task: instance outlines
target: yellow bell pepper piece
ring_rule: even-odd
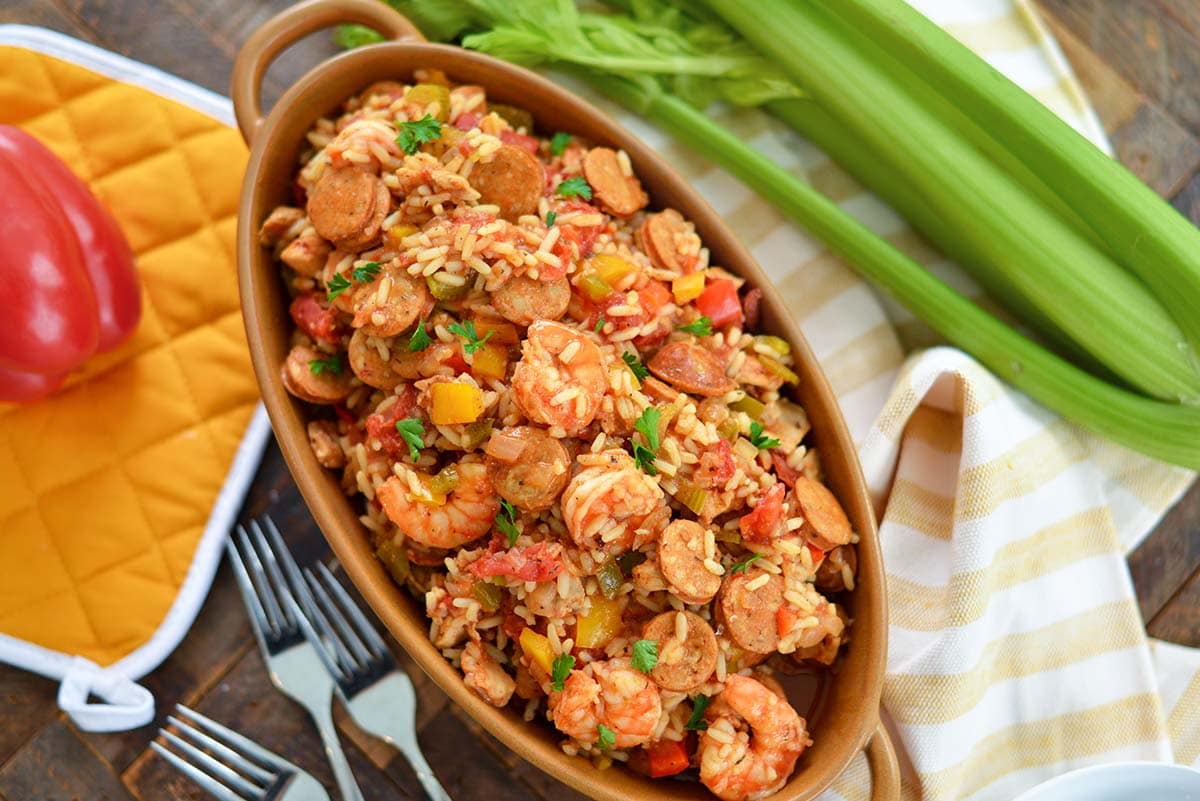
[[[611,285],[595,272],[586,272],[578,279],[578,287],[591,301],[598,302],[608,297],[614,291]]]
[[[577,619],[576,644],[583,648],[596,648],[603,647],[619,633],[622,627],[621,614],[621,604],[616,600],[593,597],[590,609],[587,614]]]
[[[546,637],[530,628],[524,628],[520,634],[519,641],[523,651],[532,664],[536,664],[544,670],[547,675],[551,674],[554,657],[549,641]]]
[[[507,345],[519,345],[520,339],[516,326],[511,323],[483,317],[478,317],[473,320],[478,337],[481,339],[488,338],[488,344]]]
[[[478,419],[483,411],[482,393],[478,388],[470,384],[458,382],[435,383],[430,389],[432,402],[429,419],[436,425],[447,425],[471,423]]]
[[[488,342],[479,350],[473,356],[471,371],[477,378],[486,379],[502,380],[505,376],[508,363],[508,348]]]
[[[706,275],[704,270],[679,277],[672,282],[672,291],[676,305],[682,305],[690,302],[702,294],[706,284]]]
[[[620,282],[638,269],[635,265],[620,258],[609,254],[597,254],[590,259],[591,269],[610,286],[617,286]]]
[[[402,240],[415,233],[419,230],[416,226],[403,224],[399,224],[392,227],[387,230],[386,235],[392,247],[399,249],[403,247]]]

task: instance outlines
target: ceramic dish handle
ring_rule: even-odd
[[[260,104],[262,78],[268,66],[282,51],[306,35],[343,23],[360,23],[394,40],[407,39],[425,41],[419,30],[406,18],[378,0],[306,0],[289,7],[262,25],[242,46],[234,63],[231,91],[238,126],[247,143],[251,145],[264,120]]]
[[[901,786],[898,760],[888,732],[881,721],[877,726],[875,733],[866,748],[872,783],[872,801],[899,801]]]

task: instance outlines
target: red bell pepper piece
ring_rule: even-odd
[[[688,768],[690,761],[685,745],[682,741],[661,740],[647,748],[649,775],[654,778],[659,778],[678,774]]]
[[[714,329],[719,329],[731,324],[741,325],[743,318],[743,312],[735,283],[728,279],[717,279],[710,282],[694,302],[701,314],[709,319]]]
[[[770,486],[762,495],[753,510],[740,518],[739,525],[743,540],[754,543],[764,543],[769,542],[782,518],[782,503],[787,489],[781,482]]]

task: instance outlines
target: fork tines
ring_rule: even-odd
[[[395,665],[383,639],[325,564],[317,562],[315,575],[313,569],[305,568],[304,575],[315,602],[311,621],[324,642],[328,643],[338,664],[339,670],[347,678],[338,680],[343,692],[348,698],[393,669]]]
[[[273,796],[297,770],[291,763],[234,731],[182,705],[176,705],[175,710],[180,717],[169,716],[167,721],[177,729],[178,735],[163,728],[158,732],[171,748],[152,741],[150,747],[176,769],[221,801],[259,801]]]

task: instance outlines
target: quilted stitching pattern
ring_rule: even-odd
[[[0,46],[0,122],[25,127],[69,163],[114,214],[136,252],[143,288],[144,318],[137,332],[122,349],[91,360],[63,393],[29,406],[0,406],[0,632],[109,665],[147,641],[174,600],[257,399],[238,304],[235,249],[236,206],[247,153],[236,132],[191,109],[60,60],[18,48]]]

